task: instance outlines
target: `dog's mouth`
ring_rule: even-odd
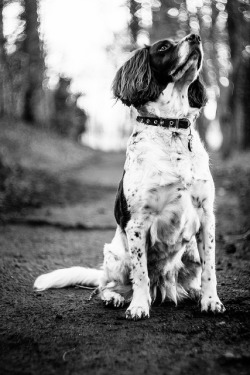
[[[185,62],[175,70],[171,73],[172,78],[176,81],[180,79],[192,65],[196,62],[196,66],[197,70],[200,68],[202,56],[201,52],[199,48],[195,48],[188,56]]]

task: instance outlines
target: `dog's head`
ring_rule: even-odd
[[[113,90],[114,96],[122,101],[125,105],[130,106],[138,107],[148,102],[157,100],[161,93],[167,86],[171,82],[178,82],[179,85],[188,86],[188,97],[190,106],[200,108],[206,104],[206,94],[205,89],[199,79],[199,72],[202,66],[203,52],[200,37],[195,34],[190,34],[177,43],[167,39],[157,42],[151,46],[147,46],[137,51],[118,71],[113,82]]]

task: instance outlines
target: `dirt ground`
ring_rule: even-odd
[[[224,163],[214,154],[211,162],[216,185],[217,249],[217,265],[218,291],[227,311],[222,315],[203,314],[195,303],[186,301],[175,307],[173,303],[153,306],[150,319],[135,322],[124,320],[125,308],[116,309],[104,307],[99,299],[89,300],[90,291],[79,288],[71,288],[35,293],[32,288],[33,282],[38,275],[47,271],[74,265],[98,266],[101,262],[103,244],[112,239],[115,223],[112,212],[116,189],[123,168],[124,154],[94,152],[65,142],[64,146],[51,137],[34,134],[24,127],[11,127],[0,135],[0,144],[5,146],[5,154],[21,165],[21,171],[17,172],[19,183],[19,201],[8,196],[9,204],[2,204],[0,227],[0,252],[1,256],[0,291],[1,295],[0,322],[0,371],[2,375],[55,374],[167,374],[173,375],[204,374],[250,374],[250,254],[249,250],[250,244],[250,154],[238,155]],[[16,186],[15,177],[10,186]]]

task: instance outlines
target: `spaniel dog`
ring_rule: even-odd
[[[36,291],[78,284],[97,286],[98,293],[105,304],[117,307],[130,303],[126,311],[126,318],[135,320],[149,317],[151,304],[160,296],[162,301],[169,299],[175,303],[187,297],[200,300],[201,310],[222,313],[225,309],[217,294],[215,264],[215,218],[213,208],[215,191],[212,177],[209,168],[209,158],[195,128],[195,121],[206,102],[206,94],[205,89],[199,78],[203,55],[200,37],[191,33],[177,43],[170,40],[163,40],[138,50],[134,54],[117,72],[113,84],[114,96],[128,106],[132,106],[138,111],[138,116],[134,122],[134,130],[128,142],[127,153],[123,176],[118,189],[115,205],[115,216],[117,223],[117,228],[112,242],[104,246],[104,259],[103,268],[99,270],[77,267],[55,271],[38,277],[34,285]]]

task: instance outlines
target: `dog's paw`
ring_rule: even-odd
[[[126,318],[130,320],[138,320],[146,318],[149,318],[150,314],[149,313],[149,306],[143,306],[145,307],[139,306],[132,305],[134,306],[132,306],[130,305],[126,312]]]
[[[210,296],[203,296],[201,300],[201,311],[204,312],[223,313],[224,313],[226,309],[220,300],[218,296],[214,297]]]
[[[115,292],[109,291],[106,290],[102,297],[101,297],[104,304],[107,306],[121,307],[124,305],[125,301],[124,297],[123,297],[119,294]]]

